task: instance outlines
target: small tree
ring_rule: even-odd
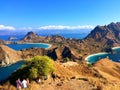
[[[31,67],[30,72],[30,77],[35,78],[39,76],[40,75],[47,75],[53,72],[54,71],[53,60],[47,56],[37,56],[33,57],[29,62],[28,65],[32,66]]]
[[[25,66],[24,64],[20,69],[15,72],[14,73],[11,77],[11,82],[13,82],[14,83],[17,78],[23,78],[21,79],[26,78],[30,78],[28,79],[33,80],[40,76],[40,75],[45,76],[46,76],[52,73],[55,69],[53,65],[53,60],[47,56],[36,56],[30,59],[30,60],[25,62]]]

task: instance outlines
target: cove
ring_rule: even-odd
[[[45,48],[46,49],[50,47],[51,45],[50,44],[42,43],[28,43],[26,44],[7,44],[7,46],[15,50],[19,50],[33,48],[37,48],[35,47],[40,48]]]
[[[120,62],[120,47],[114,47],[116,48],[112,48],[113,52],[113,54],[107,53],[101,53],[93,54],[85,58],[85,61],[86,59],[88,63],[92,64],[99,60],[104,58],[108,58],[113,61],[116,62]]]
[[[24,61],[20,61],[18,62],[17,62],[13,64],[3,67],[0,67],[0,82],[7,79],[13,72],[21,67],[24,63]]]
[[[17,62],[13,64],[3,67],[0,67],[0,82],[7,79],[13,72],[21,67],[24,63],[24,61],[20,61],[18,62]],[[27,44],[7,44],[7,46],[15,50],[19,50],[31,48],[37,48],[35,47],[40,48],[48,48],[52,45],[44,43],[29,43]]]

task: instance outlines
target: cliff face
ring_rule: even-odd
[[[120,22],[116,23],[112,23],[106,26],[107,25],[103,26],[99,26],[95,27],[95,29],[91,31],[91,32],[85,39],[86,41],[90,41],[93,40],[95,42],[101,42],[101,45],[105,45],[103,46],[108,45],[113,45],[111,46],[119,45],[120,43]]]
[[[61,47],[56,47],[52,49],[48,50],[47,55],[55,60],[62,60],[67,57],[68,58],[74,61],[77,59],[77,60],[81,58],[79,56],[74,50],[74,49],[67,46],[59,46]]]
[[[13,63],[17,61],[18,61],[22,60],[21,56],[21,52],[20,51],[16,51],[6,46],[2,45],[0,45],[0,65],[5,65]]]

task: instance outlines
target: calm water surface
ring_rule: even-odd
[[[100,53],[91,55],[86,58],[86,59],[90,64],[94,63],[99,60],[104,58],[108,58],[113,61],[118,62],[120,62],[120,47],[116,48],[113,49],[113,54],[105,53]]]
[[[19,61],[21,62],[18,62],[14,64],[8,65],[10,66],[2,67],[0,69],[0,81],[2,81],[8,78],[13,72],[21,67],[24,63],[24,61]],[[20,50],[25,49],[38,47],[39,48],[48,48],[51,46],[49,44],[37,43],[33,44],[10,44],[6,45],[13,49],[16,50]]]

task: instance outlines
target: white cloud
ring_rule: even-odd
[[[93,29],[94,27],[90,25],[80,26],[64,26],[60,25],[56,26],[54,25],[51,25],[47,26],[42,26],[37,29],[45,30],[49,30],[54,29],[52,30],[57,29],[61,29],[59,30],[66,29],[72,29],[70,30],[77,29]]]
[[[25,27],[21,28],[18,29],[22,30],[33,30],[35,28],[29,27]]]
[[[26,27],[16,28],[12,26],[0,25],[0,30],[64,30],[62,29],[71,30],[75,30],[79,29],[77,30],[84,29],[92,29],[95,27],[90,25],[80,26],[81,25],[75,26],[68,26],[58,25],[54,25],[42,26],[38,28],[28,27]]]
[[[16,28],[12,26],[10,26],[0,25],[0,30],[16,30]]]

